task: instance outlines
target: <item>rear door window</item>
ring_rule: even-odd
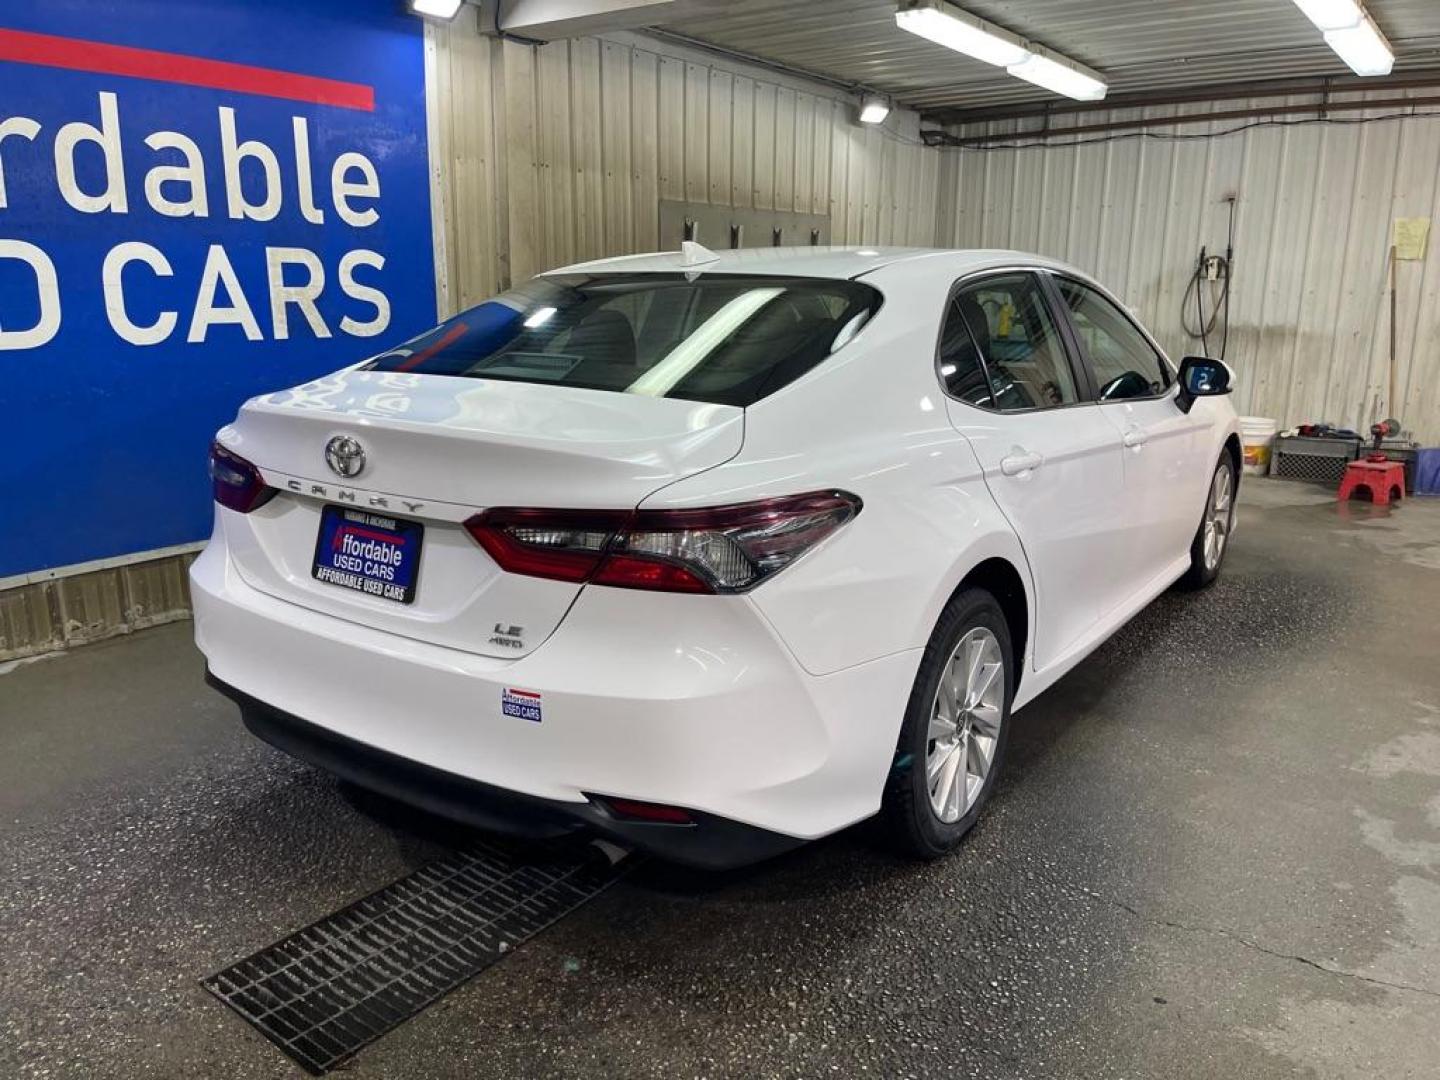
[[[990,388],[996,408],[1006,412],[1057,407],[1078,403],[1080,396],[1064,343],[1038,280],[1031,273],[1017,273],[988,278],[960,290],[955,300],[988,368]]]
[[[979,351],[968,328],[957,296],[948,304],[938,352],[939,371],[947,392],[953,397],[970,404],[987,408],[993,407],[993,398]]]
[[[880,306],[881,296],[873,287],[855,281],[771,276],[703,275],[691,280],[682,274],[635,274],[631,275],[569,275],[538,278],[469,311],[367,364],[372,369],[550,384],[743,406],[748,405],[792,382],[850,341]]]

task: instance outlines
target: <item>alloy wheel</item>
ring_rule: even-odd
[[[984,786],[994,760],[1004,714],[1005,677],[1003,653],[996,635],[985,627],[976,627],[962,636],[942,670],[932,708],[927,742],[926,779],[932,809],[942,823],[957,822],[974,804]]]
[[[1224,553],[1230,531],[1233,511],[1233,483],[1230,469],[1222,465],[1216,472],[1213,479],[1204,524],[1203,555],[1207,571],[1213,571],[1218,565]]]

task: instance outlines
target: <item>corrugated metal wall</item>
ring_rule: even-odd
[[[896,112],[884,132],[856,123],[854,100],[826,88],[632,34],[561,41],[533,48],[483,37],[469,25],[434,31],[440,104],[441,191],[448,220],[446,263],[451,309],[467,306],[534,272],[585,259],[677,246],[677,239],[657,236],[660,199],[830,214],[835,243],[934,244],[940,153],[919,144],[916,114]]]
[[[1397,408],[1387,402],[1389,320],[1386,272],[1393,217],[1440,217],[1440,119],[1259,127],[1218,138],[1183,140],[1078,136],[1037,149],[946,151],[939,238],[946,245],[1016,248],[1060,257],[1090,272],[1118,291],[1176,357],[1200,348],[1180,327],[1180,305],[1201,244],[1223,254],[1226,242],[1227,194],[1236,193],[1236,254],[1228,358],[1239,373],[1236,408],[1289,424],[1313,420],[1368,426],[1376,413],[1395,414],[1424,441],[1440,441],[1440,259],[1434,236],[1425,261],[1397,264]],[[1240,121],[1206,121],[1205,113],[1241,103],[1145,109],[1143,115],[1185,117],[1153,132],[1186,136],[1226,130]],[[1018,123],[1009,121],[955,131],[963,135],[1014,135]],[[1137,112],[1120,110],[1086,117],[1086,122],[1135,119]],[[1385,115],[1387,111],[1333,114],[1340,121]]]

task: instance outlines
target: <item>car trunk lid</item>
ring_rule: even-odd
[[[464,521],[482,509],[500,506],[629,509],[662,486],[727,461],[741,450],[744,412],[737,407],[613,392],[482,379],[350,369],[297,388],[251,400],[220,439],[227,448],[254,463],[279,495],[249,514],[222,514],[228,545],[237,571],[248,584],[270,595],[361,624],[465,651],[514,658],[529,653],[555,631],[578,592],[580,585],[504,573],[462,527]],[[407,604],[316,579],[314,574],[325,507],[357,520],[360,537],[382,539],[388,521],[420,547],[412,598]],[[327,461],[327,447],[335,440],[353,440],[365,459],[353,476],[341,476]],[[406,522],[423,525],[421,536]]]

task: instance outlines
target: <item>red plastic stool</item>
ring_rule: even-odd
[[[1387,460],[1381,455],[1370,455],[1367,459],[1350,462],[1347,466],[1338,493],[1338,499],[1343,502],[1351,498],[1356,489],[1363,488],[1369,492],[1373,503],[1377,505],[1385,505],[1403,498],[1405,486],[1404,464]]]

